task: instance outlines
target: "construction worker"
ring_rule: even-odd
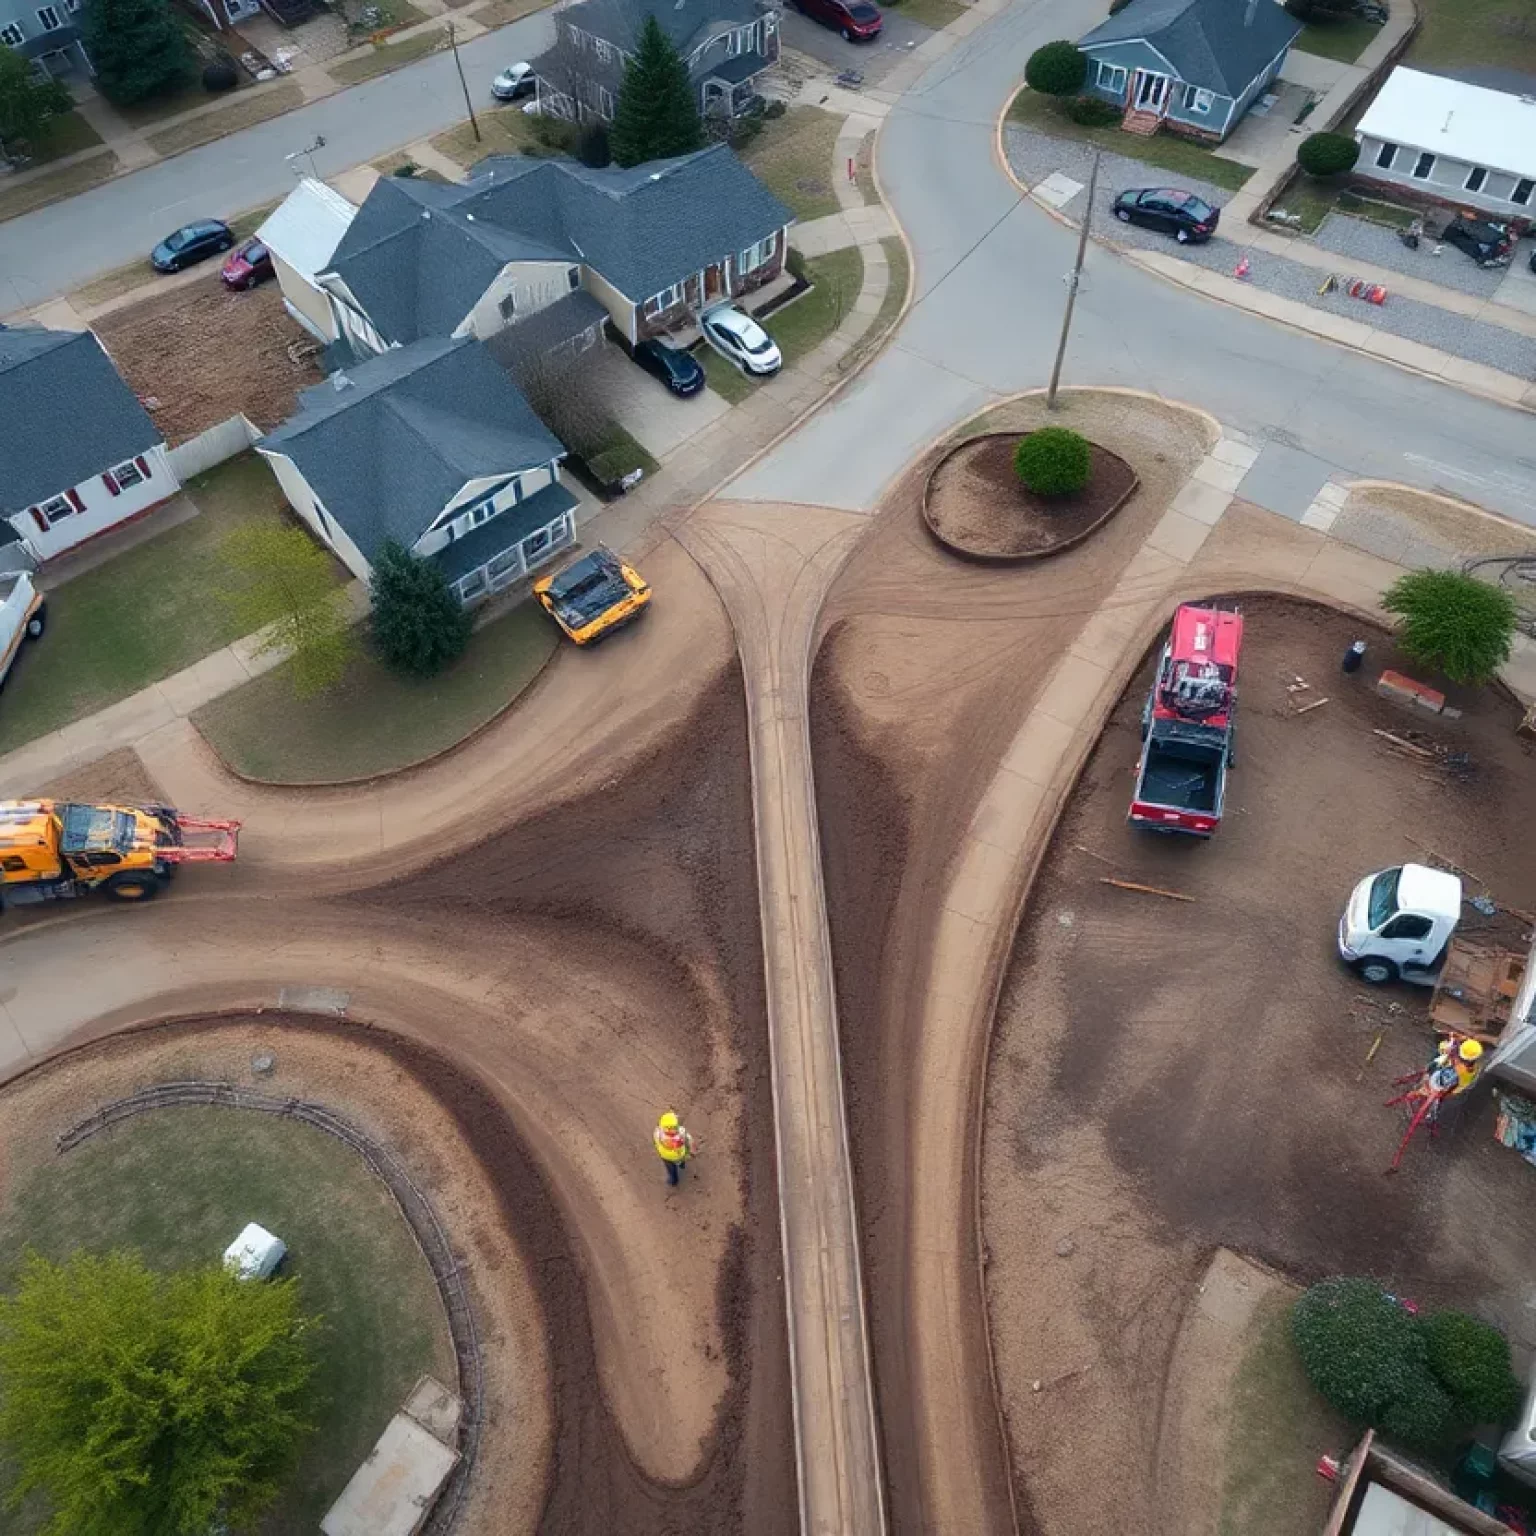
[[[693,1139],[687,1129],[680,1124],[679,1118],[675,1112],[667,1111],[661,1115],[653,1136],[655,1149],[665,1165],[669,1187],[679,1185],[682,1170],[695,1148]]]
[[[1472,1086],[1480,1072],[1484,1048],[1480,1042],[1471,1038],[1461,1038],[1457,1044],[1452,1040],[1442,1041],[1442,1051],[1449,1059],[1449,1064],[1454,1070],[1458,1086],[1452,1091],[1458,1094],[1463,1093]],[[1455,1050],[1451,1049],[1454,1042]]]

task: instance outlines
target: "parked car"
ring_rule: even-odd
[[[0,687],[4,682],[25,640],[37,639],[43,634],[46,624],[46,606],[27,572],[0,573]]]
[[[1515,242],[1506,226],[1491,221],[1475,220],[1457,217],[1447,225],[1442,240],[1464,252],[1481,266],[1492,268],[1510,265]]]
[[[275,272],[270,252],[259,240],[251,239],[231,254],[221,267],[221,279],[231,289],[251,289],[272,278]]]
[[[524,60],[512,64],[495,77],[491,87],[493,96],[499,101],[512,102],[535,91],[536,78],[532,65]]]
[[[646,339],[637,344],[632,353],[634,361],[642,368],[665,384],[673,394],[684,397],[699,393],[705,386],[705,376],[703,368],[691,354],[671,347],[658,339]]]
[[[772,339],[752,317],[734,304],[724,303],[704,312],[700,320],[701,333],[708,344],[746,375],[765,377],[777,373],[782,366],[782,354]]]
[[[195,263],[229,250],[235,244],[235,237],[228,225],[218,220],[204,220],[188,224],[176,230],[153,248],[149,258],[153,267],[160,272],[175,272]]]
[[[868,0],[793,0],[795,7],[812,20],[839,31],[845,40],[852,42],[873,40],[883,29],[883,17],[879,9]]]
[[[1113,208],[1116,219],[1171,233],[1181,243],[1199,243],[1209,239],[1219,223],[1219,210],[1188,191],[1168,188],[1128,189],[1116,198]]]

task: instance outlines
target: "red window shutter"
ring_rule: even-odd
[[[120,494],[120,488],[114,476],[109,472],[104,472],[101,477],[103,483],[111,495],[115,497]]]
[[[78,491],[74,489],[70,489],[65,494],[77,513],[85,511],[85,505]]]
[[[39,507],[34,506],[29,509],[31,516],[39,531],[47,532],[49,528],[48,520]]]
[[[135,458],[135,463],[141,474],[147,479],[150,477],[150,470],[147,462],[144,457],[140,456]]]

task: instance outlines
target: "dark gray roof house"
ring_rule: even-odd
[[[693,154],[632,168],[591,169],[573,161],[497,155],[482,161],[463,185],[441,185],[408,178],[380,178],[340,242],[321,283],[355,302],[386,345],[470,330],[483,335],[545,304],[512,296],[511,308],[478,325],[472,314],[511,265],[548,273],[560,295],[581,291],[588,304],[572,306],[571,322],[596,313],[598,302],[632,341],[638,333],[637,317],[647,302],[715,269],[718,294],[738,292],[738,281],[782,262],[784,233],[793,216],[725,145],[719,144]]]
[[[93,333],[56,331],[29,326],[0,326],[0,516],[9,517],[100,477],[104,471],[163,446],[163,436]]]
[[[753,82],[779,59],[778,10],[764,0],[582,0],[555,11],[556,43],[534,62],[541,109],[571,120],[612,119],[627,57],[633,54],[646,18],[653,15],[682,58],[698,95],[699,111],[706,116],[737,116],[757,98]]]
[[[1089,58],[1086,90],[1125,107],[1127,129],[1146,133],[1161,127],[1211,141],[1223,140],[1268,84],[1277,77],[1301,26],[1276,0],[1134,0],[1079,39],[1078,46]]]

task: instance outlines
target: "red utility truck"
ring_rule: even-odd
[[[1210,837],[1221,821],[1226,773],[1235,756],[1233,715],[1243,622],[1240,612],[1183,604],[1177,610],[1142,717],[1143,744],[1129,820],[1132,825],[1160,832]]]

